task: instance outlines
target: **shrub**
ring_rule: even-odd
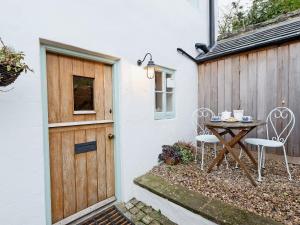
[[[218,39],[222,39],[231,34],[244,30],[249,26],[264,22],[284,14],[300,9],[300,0],[252,0],[249,8],[244,8],[244,7],[239,0],[236,0],[231,3],[231,7],[229,11],[225,14],[221,21],[219,21],[219,35]]]
[[[192,161],[194,157],[195,147],[190,143],[179,141],[172,145],[163,145],[162,148],[162,153],[158,155],[159,162],[164,162],[169,165],[175,165],[181,162],[182,163],[186,164]]]
[[[162,148],[162,152],[163,153],[159,154],[158,160],[159,158],[159,162],[164,162],[170,165],[175,165],[179,163],[181,159],[180,157],[180,153],[177,149],[172,146],[168,145],[163,145]]]
[[[193,161],[194,157],[195,148],[194,147],[191,143],[184,142],[182,141],[178,141],[172,146],[176,148],[177,148],[180,153],[181,158],[181,162],[185,164],[189,163],[189,162]]]

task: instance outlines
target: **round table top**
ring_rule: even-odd
[[[217,128],[232,128],[238,129],[247,128],[251,128],[263,125],[265,124],[265,122],[260,120],[255,120],[252,122],[222,122],[224,121],[218,122],[205,122],[204,125],[207,126]]]

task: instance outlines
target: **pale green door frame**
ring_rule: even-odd
[[[51,191],[50,168],[49,142],[48,127],[48,108],[47,85],[46,62],[46,52],[51,52],[74,57],[78,57],[83,59],[95,61],[111,65],[113,70],[112,74],[113,78],[113,102],[114,112],[113,116],[114,124],[114,133],[116,138],[114,139],[115,167],[115,193],[117,200],[122,199],[121,192],[121,168],[120,145],[119,114],[119,101],[120,79],[120,59],[118,58],[105,55],[98,53],[59,43],[50,41],[44,39],[40,39],[40,47],[41,79],[42,108],[43,116],[43,138],[44,160],[45,193],[46,215],[46,225],[52,225],[51,212]]]

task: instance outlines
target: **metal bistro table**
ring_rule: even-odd
[[[210,165],[207,172],[210,173],[213,167],[217,164],[218,168],[224,159],[225,154],[230,153],[234,159],[240,166],[244,171],[246,175],[254,186],[258,185],[252,177],[245,165],[233,151],[233,147],[237,144],[241,147],[248,156],[253,164],[257,167],[257,163],[249,150],[240,140],[245,137],[248,133],[254,129],[255,127],[260,126],[266,123],[262,121],[257,120],[249,123],[235,122],[206,122],[205,125],[220,141],[224,148],[219,152],[217,156]],[[230,140],[226,141],[224,136],[227,134],[230,134],[232,138]],[[238,130],[237,135],[232,131]],[[218,129],[223,129],[220,133]]]

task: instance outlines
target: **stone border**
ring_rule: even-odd
[[[157,176],[151,174],[147,174],[142,176],[135,179],[134,183],[139,186],[146,189],[151,192],[176,204],[188,210],[205,218],[221,225],[280,225],[280,223],[276,222],[271,219],[260,216],[256,214],[230,205],[223,202],[219,200],[209,198],[199,193],[191,191],[179,185],[173,185],[161,178]]]
[[[116,207],[130,220],[136,225],[177,225],[177,224],[171,221],[159,211],[154,210],[152,207],[147,205],[140,201],[135,198],[132,198],[129,202],[125,203],[122,202],[117,204],[116,203]]]

